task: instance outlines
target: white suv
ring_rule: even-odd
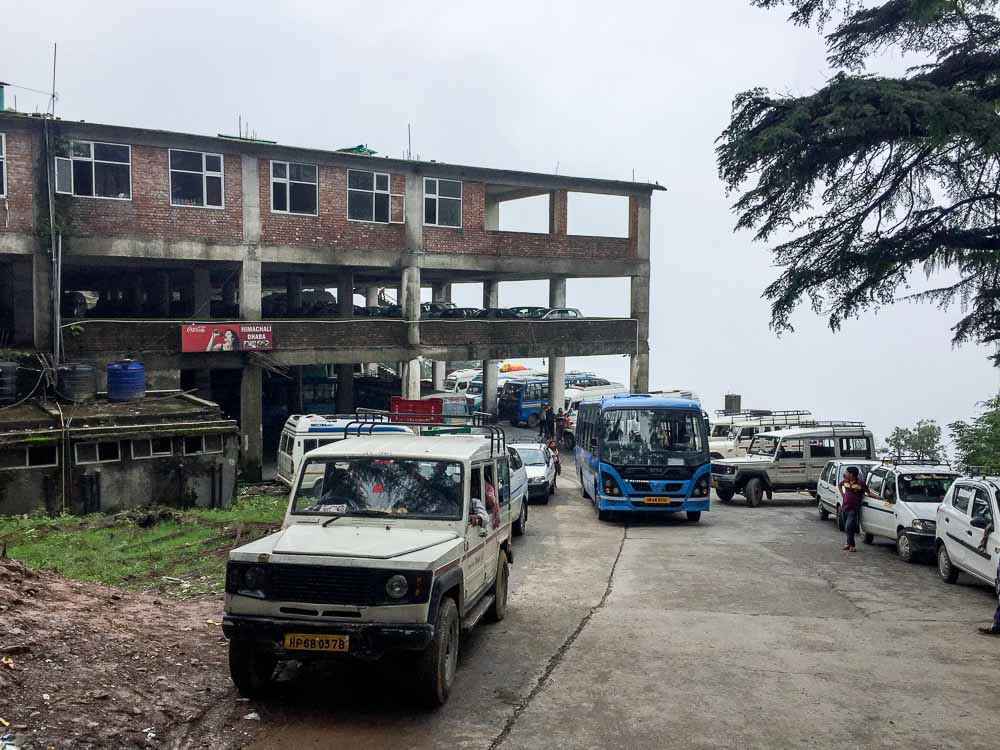
[[[937,508],[959,474],[946,466],[929,464],[899,462],[878,466],[869,472],[866,481],[870,494],[863,499],[860,517],[861,532],[865,543],[871,544],[877,536],[889,539],[895,542],[900,559],[912,563],[921,553],[934,551]]]
[[[998,515],[1000,488],[1000,478],[980,478],[961,477],[955,481],[937,510],[935,541],[939,573],[946,583],[955,583],[961,571],[989,584],[994,584],[1000,556],[1000,532],[996,528]],[[985,552],[978,550],[985,528],[991,525],[995,528],[988,541]]]
[[[493,438],[390,435],[350,438],[310,452],[299,468],[282,530],[231,551],[227,565],[224,632],[229,641],[230,674],[238,689],[248,696],[266,691],[279,661],[349,656],[368,661],[399,652],[414,653],[417,689],[430,705],[446,702],[457,670],[461,631],[473,628],[484,616],[498,622],[506,615],[511,547],[511,481],[502,431],[494,429]],[[303,476],[319,468],[323,477],[308,489],[303,485]]]

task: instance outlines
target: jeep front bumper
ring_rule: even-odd
[[[223,619],[223,633],[229,640],[252,641],[262,644],[269,644],[279,656],[298,659],[327,655],[315,652],[286,651],[283,644],[285,634],[328,635],[348,636],[349,642],[348,655],[364,659],[377,659],[387,652],[401,650],[420,651],[428,647],[434,638],[434,625],[427,623],[399,624],[395,623],[369,623],[313,622],[297,619],[275,618],[235,615],[225,615]]]

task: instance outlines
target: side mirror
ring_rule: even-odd
[[[972,518],[970,523],[972,527],[977,529],[984,530],[990,525],[989,520],[981,516]]]

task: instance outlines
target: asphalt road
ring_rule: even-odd
[[[405,748],[550,749],[554,748],[773,747],[847,748],[860,747],[955,748],[995,747],[1000,737],[1000,641],[976,635],[974,626],[987,623],[995,605],[991,589],[965,580],[958,587],[944,584],[931,564],[903,564],[887,542],[845,553],[832,521],[821,522],[808,498],[781,498],[755,509],[715,502],[699,525],[676,519],[599,523],[590,503],[582,499],[568,465],[556,496],[547,506],[531,505],[527,535],[516,541],[509,614],[501,624],[483,625],[463,639],[458,677],[449,704],[435,712],[424,712],[407,699],[405,674],[391,666],[329,669],[295,676],[261,711],[265,725],[253,748]]]

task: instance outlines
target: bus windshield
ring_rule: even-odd
[[[312,460],[307,463],[305,473],[321,474],[322,478],[309,490],[300,489],[295,497],[292,513],[312,514],[405,516],[446,520],[458,520],[463,516],[462,465],[452,462],[415,459],[358,457]]]
[[[700,414],[689,409],[614,409],[604,412],[600,426],[602,436],[600,459],[612,464],[678,465],[703,463],[707,454],[704,422]]]

